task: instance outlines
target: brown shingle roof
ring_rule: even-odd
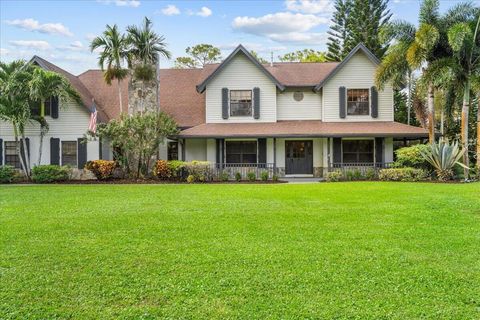
[[[286,63],[273,63],[273,66],[265,64],[266,69],[281,83],[286,86],[315,86],[323,80],[338,64],[337,62],[313,63],[308,63],[288,62]]]
[[[86,88],[79,78],[66,71],[61,68],[38,56],[34,56],[31,61],[38,64],[42,68],[46,70],[58,73],[66,77],[79,94],[84,106],[90,111],[92,104],[92,100],[93,96],[90,91]],[[109,119],[106,115],[101,108],[97,108],[99,121],[108,121]]]
[[[324,122],[317,120],[303,120],[299,121],[282,121],[267,123],[206,123],[181,131],[178,137],[185,138],[216,138],[239,137],[342,137],[357,136],[366,137],[382,136],[385,137],[427,137],[428,133],[426,129],[410,126],[395,122],[382,122],[378,121],[364,122]]]

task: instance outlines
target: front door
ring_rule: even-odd
[[[285,141],[285,152],[286,174],[313,174],[313,144],[311,140],[305,141]]]

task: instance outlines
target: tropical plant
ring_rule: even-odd
[[[256,51],[252,50],[250,52],[252,56],[256,59],[262,64],[267,64],[268,62],[269,61],[265,59],[259,55]]]
[[[95,50],[100,50],[98,63],[104,74],[104,78],[107,84],[110,86],[113,80],[117,80],[118,89],[119,107],[120,114],[123,112],[121,81],[127,77],[129,73],[127,69],[124,66],[128,56],[128,51],[126,37],[118,31],[117,25],[112,25],[114,26],[107,25],[105,30],[102,36],[99,36],[93,39],[90,45],[91,53]]]
[[[21,167],[27,179],[30,179],[30,158],[27,153],[28,148],[26,144],[25,129],[26,125],[31,119],[29,92],[28,84],[31,78],[32,70],[32,66],[28,64],[23,60],[19,60],[8,63],[0,62],[0,121],[8,122],[12,125],[17,154],[21,163]]]
[[[41,165],[33,167],[32,172],[32,180],[37,183],[43,183],[62,182],[68,180],[69,178],[70,169],[66,166],[52,165]]]
[[[466,150],[459,147],[458,142],[451,143],[446,139],[441,138],[438,142],[431,143],[426,150],[420,150],[423,157],[434,167],[437,178],[441,181],[447,181],[452,179],[454,175],[454,168],[456,164],[468,170],[468,167],[463,164],[460,160],[463,156]]]
[[[30,98],[33,101],[39,101],[40,105],[40,112],[38,117],[38,121],[40,124],[40,135],[39,150],[37,164],[41,164],[44,137],[49,130],[49,126],[45,118],[45,101],[54,96],[62,105],[66,105],[66,102],[71,99],[82,105],[82,102],[80,96],[65,77],[57,73],[37,67],[33,70],[32,79],[28,82]]]
[[[207,64],[216,63],[221,60],[221,52],[219,48],[209,44],[199,44],[192,47],[187,47],[185,51],[186,51],[187,56],[181,57],[177,57],[175,61],[175,68],[185,69],[186,68],[202,68]]]
[[[145,84],[154,80],[156,80],[156,72],[158,68],[159,56],[162,56],[170,60],[171,54],[166,48],[165,38],[152,30],[152,21],[145,17],[143,23],[140,27],[132,25],[127,27],[127,33],[126,42],[128,46],[128,63],[130,68],[133,68],[133,77],[142,82],[142,92],[145,92]],[[158,88],[158,81],[156,81],[157,87],[156,93],[157,97],[157,109],[159,109]],[[144,94],[142,94],[141,103],[141,108],[143,111],[144,98]]]
[[[89,132],[90,135],[94,135],[103,139],[108,139],[111,143],[112,148],[120,166],[126,174],[134,178],[138,178],[142,176],[148,176],[152,168],[151,164],[154,157],[158,152],[160,145],[164,143],[167,137],[177,133],[177,125],[173,118],[162,112],[148,112],[143,114],[138,113],[130,116],[124,114],[117,120],[115,119],[106,124],[99,124],[95,134]]]
[[[324,52],[311,49],[305,49],[303,50],[298,50],[294,52],[287,53],[283,55],[278,57],[280,61],[285,62],[326,62],[327,60],[326,55]]]

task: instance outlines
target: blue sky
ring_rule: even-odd
[[[0,0],[0,59],[6,61],[20,58],[29,59],[35,54],[48,60],[75,74],[97,67],[97,55],[88,51],[88,45],[91,39],[102,32],[106,24],[117,24],[123,31],[127,25],[139,24],[144,16],[151,18],[158,33],[164,35],[169,49],[175,57],[184,55],[185,48],[200,43],[209,43],[220,47],[225,57],[234,46],[240,43],[269,59],[272,51],[275,57],[286,52],[305,48],[326,49],[326,33],[332,11],[332,1],[328,0],[228,1],[166,1],[138,0],[46,1]],[[413,0],[391,0],[389,6],[395,17],[413,22],[417,21],[419,1]],[[458,1],[441,1],[441,12],[458,3]],[[162,67],[172,66],[172,61],[161,61]]]

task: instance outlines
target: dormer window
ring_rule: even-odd
[[[230,90],[230,117],[241,116],[252,116],[252,90]]]
[[[347,115],[369,115],[369,89],[347,89]]]

